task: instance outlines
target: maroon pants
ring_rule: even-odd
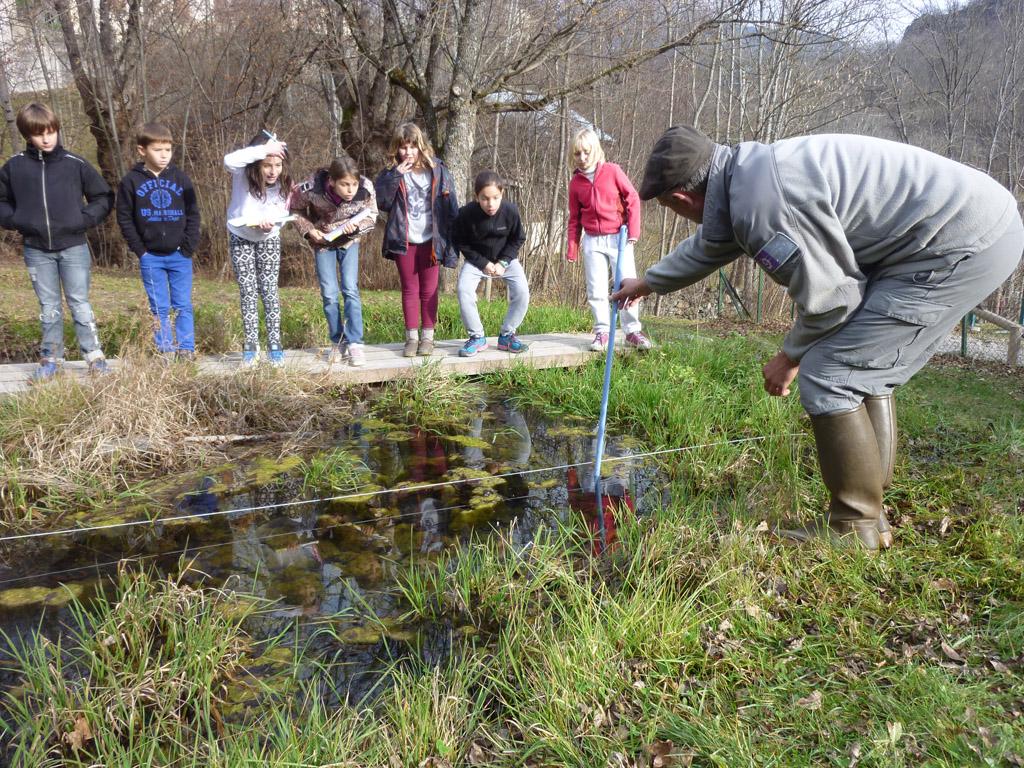
[[[432,262],[432,241],[419,244],[409,244],[405,254],[397,257],[396,262],[400,278],[403,314],[406,329],[410,330],[419,328],[430,329],[434,328],[437,319],[438,297],[439,265]]]

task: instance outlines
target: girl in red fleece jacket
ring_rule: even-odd
[[[628,242],[623,254],[621,278],[636,277],[633,245],[638,239],[641,225],[639,196],[628,178],[618,165],[607,162],[597,134],[590,128],[578,131],[574,138],[572,148],[577,168],[570,181],[568,193],[569,212],[567,260],[576,262],[582,233],[583,258],[589,304],[593,313],[595,338],[589,349],[604,352],[608,341],[610,326],[609,291],[609,271],[614,272],[618,255],[618,231],[623,224],[627,225]],[[620,312],[620,325],[626,333],[626,342],[639,350],[651,349],[653,343],[642,333],[638,303]]]

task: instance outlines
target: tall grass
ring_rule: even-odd
[[[15,525],[89,501],[100,504],[156,472],[167,473],[195,467],[218,456],[216,444],[193,439],[199,436],[244,435],[321,430],[337,426],[351,411],[349,404],[338,397],[333,384],[322,378],[255,369],[228,376],[201,374],[191,365],[164,366],[137,354],[116,371],[92,381],[66,377],[24,393],[0,399],[0,477],[7,479],[0,512],[4,524]]]
[[[210,590],[187,587],[180,579],[158,579],[148,573],[124,569],[108,594],[101,594],[88,609],[78,601],[71,602],[69,632],[56,643],[37,636],[26,645],[4,637],[13,667],[22,675],[22,688],[5,696],[3,724],[18,764],[38,766],[177,764],[180,759],[204,750],[223,726],[219,710],[228,686],[241,674],[244,655],[254,651],[241,625],[258,606],[253,601]]]
[[[476,412],[484,396],[484,390],[479,384],[463,376],[459,376],[440,365],[439,361],[430,361],[416,367],[413,375],[385,383],[375,397],[371,405],[372,411],[384,420],[402,419],[408,424],[436,430],[455,426],[466,422],[471,414]]]

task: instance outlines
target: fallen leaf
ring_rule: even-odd
[[[760,533],[766,533],[770,531],[769,525],[766,521],[762,520],[755,528],[755,532]]]
[[[726,632],[730,630],[733,626],[731,622],[727,619],[723,619],[718,627],[719,631]]]
[[[938,591],[943,591],[956,592],[956,585],[951,579],[943,577],[935,580],[931,582],[932,588]]]
[[[990,659],[989,662],[993,669],[998,672],[1003,673],[1009,673],[1009,668],[1003,663],[997,659]]]
[[[940,535],[945,536],[952,522],[951,518],[948,516],[944,516],[940,524],[939,531]]]
[[[745,613],[752,618],[757,619],[761,617],[765,613],[763,609],[759,606],[755,604],[746,604],[744,607]]]
[[[862,746],[860,742],[855,742],[850,749],[850,762],[847,768],[854,768],[860,760],[862,752]]]
[[[995,743],[994,739],[992,737],[991,730],[986,727],[978,727],[978,733],[982,740],[982,742],[986,748],[990,750],[994,747]]]
[[[799,706],[813,711],[821,709],[823,702],[823,695],[820,691],[816,690],[808,696],[798,699],[796,703]]]
[[[87,720],[84,716],[80,715],[76,717],[73,731],[63,734],[63,740],[75,751],[82,749],[85,743],[93,739],[93,735]]]
[[[487,756],[485,751],[477,742],[472,742],[466,756],[467,763],[472,766],[483,765],[488,762]]]
[[[446,759],[432,756],[424,759],[418,764],[418,768],[452,768],[451,763]]]
[[[899,742],[903,735],[903,730],[902,723],[898,721],[886,723],[890,742],[893,746]]]
[[[941,650],[950,660],[958,662],[964,662],[964,658],[950,645],[946,641],[942,641],[940,645]]]
[[[673,742],[669,740],[665,741],[660,740],[648,745],[645,749],[651,757],[650,764],[651,768],[665,768],[676,765],[676,761],[672,757]]]

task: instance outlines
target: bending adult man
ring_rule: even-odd
[[[800,399],[812,422],[823,480],[831,495],[826,526],[815,525],[784,532],[799,539],[821,534],[874,549],[891,544],[891,532],[882,510],[882,492],[892,478],[897,428],[892,390],[909,380],[929,359],[939,341],[958,320],[1010,276],[1024,251],[1024,228],[1013,195],[986,174],[919,148],[858,135],[822,135],[787,139],[768,145],[748,141],[731,147],[717,144],[696,129],[676,126],[659,138],[648,160],[640,193],[701,226],[640,279],[626,280],[613,298],[625,306],[651,292],[666,293],[692,284],[739,257],[750,256],[774,281],[787,287],[796,307],[796,319],[780,350],[763,368],[765,391],[783,397],[799,374]]]

